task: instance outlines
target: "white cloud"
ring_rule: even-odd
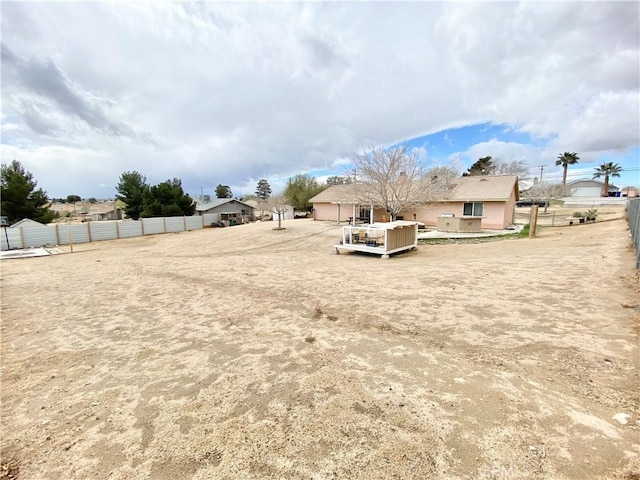
[[[3,63],[2,91],[3,161],[18,157],[51,195],[97,196],[125,170],[138,170],[154,183],[178,176],[187,190],[198,195],[202,186],[211,191],[218,183],[229,184],[235,193],[251,193],[260,177],[281,186],[283,177],[301,172],[345,169],[352,154],[368,144],[388,144],[453,127],[486,122],[508,125],[549,141],[544,148],[487,141],[494,157],[525,155],[532,165],[552,162],[560,150],[578,151],[586,159],[597,158],[598,152],[620,150],[639,145],[638,4],[609,2],[387,3],[368,2],[294,3],[161,2],[157,3],[11,3],[2,3]]]
[[[595,152],[609,151],[614,149],[623,150],[631,146],[637,145],[640,132],[638,130],[638,120],[640,116],[640,94],[637,90],[633,92],[602,92],[594,96],[579,115],[573,118],[560,133],[555,143],[563,150],[569,149],[571,145],[580,145],[582,151]]]

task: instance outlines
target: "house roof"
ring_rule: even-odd
[[[505,201],[510,198],[515,188],[516,200],[518,196],[517,179],[517,175],[501,175],[497,176],[471,176],[456,178],[451,182],[456,186],[447,198],[442,200],[453,201],[471,201],[475,200],[488,201]]]
[[[581,183],[584,186],[590,185],[592,186],[596,185],[602,187],[604,186],[604,182],[599,180],[593,179],[584,179],[580,180],[575,180],[571,182],[567,182],[567,186],[580,186]],[[610,183],[609,186],[609,190],[618,190],[618,187]]]
[[[219,198],[215,200],[204,204],[200,204],[196,206],[196,211],[206,211],[228,203],[235,202],[246,206],[249,208],[254,209],[253,206],[239,200],[231,198]]]
[[[111,201],[111,203],[91,205],[88,209],[88,214],[94,215],[95,214],[105,214],[110,213],[114,211],[114,205]],[[122,207],[117,204],[115,210],[122,210]]]
[[[360,190],[363,185],[361,184],[339,184],[328,187],[324,190],[310,199],[309,200],[310,203],[331,203],[336,204],[340,203],[351,204],[360,202],[364,196]]]
[[[17,228],[21,227],[38,228],[44,227],[46,229],[47,225],[41,223],[27,218],[25,218],[11,225],[9,228]]]
[[[472,176],[449,179],[449,188],[438,201],[505,201],[509,199],[514,191],[518,199],[517,175],[503,175],[499,176]],[[310,199],[310,203],[355,204],[362,203],[366,196],[363,192],[366,184],[346,185],[333,185]]]

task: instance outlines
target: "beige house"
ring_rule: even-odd
[[[503,175],[501,176],[471,176],[450,179],[440,198],[435,201],[400,212],[396,219],[422,222],[426,225],[437,226],[439,217],[475,217],[481,219],[481,227],[485,229],[503,229],[513,223],[515,203],[519,199],[517,175]],[[362,194],[367,186],[363,184],[355,185],[337,185],[330,187],[310,199],[314,209],[314,219],[345,222],[353,221],[366,223],[390,221],[390,215],[384,208],[361,199],[368,197]]]

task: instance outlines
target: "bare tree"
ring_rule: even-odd
[[[494,160],[495,169],[493,173],[495,175],[517,175],[520,179],[529,177],[529,166],[524,159],[518,160],[513,160],[509,162],[500,159]]]
[[[354,182],[352,177],[350,176],[329,176],[326,181],[326,185],[329,186],[347,184],[353,184]]]
[[[372,205],[376,205],[385,208],[390,214],[391,220],[395,220],[399,212],[428,203],[433,203],[442,196],[443,188],[447,184],[446,179],[427,175],[426,165],[413,153],[405,146],[398,146],[387,149],[380,147],[372,147],[363,153],[356,155],[352,163],[358,174],[358,191],[361,196]]]
[[[543,182],[537,182],[530,190],[529,196],[534,200],[544,201],[544,213],[546,213],[551,199],[556,198],[562,196],[563,190],[563,184],[554,184]]]
[[[442,165],[429,168],[425,173],[425,178],[442,179],[449,179],[458,177],[460,175],[459,171],[456,167],[449,165]]]
[[[272,212],[278,216],[278,225],[277,230],[282,230],[282,219],[284,215],[288,210],[288,205],[287,205],[285,196],[282,194],[278,194],[276,195],[272,195],[268,200]]]

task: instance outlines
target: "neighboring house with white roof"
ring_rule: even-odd
[[[578,180],[566,183],[568,197],[601,197],[604,186],[604,182],[598,180],[593,179],[589,180]],[[608,196],[617,196],[619,188],[609,183],[608,192]]]
[[[9,228],[47,228],[47,225],[27,218],[25,218],[11,225]]]
[[[487,229],[502,229],[514,223],[515,202],[519,199],[518,178],[514,175],[502,175],[500,176],[472,176],[449,179],[447,187],[437,201],[405,210],[397,216],[397,220],[413,220],[435,227],[440,216],[481,217],[481,227]],[[384,208],[362,200],[366,196],[359,192],[367,187],[363,184],[355,185],[336,185],[328,188],[310,199],[314,209],[314,220],[348,221],[353,217],[359,218],[366,223],[370,223],[373,211],[373,222],[388,222],[391,218]]]

